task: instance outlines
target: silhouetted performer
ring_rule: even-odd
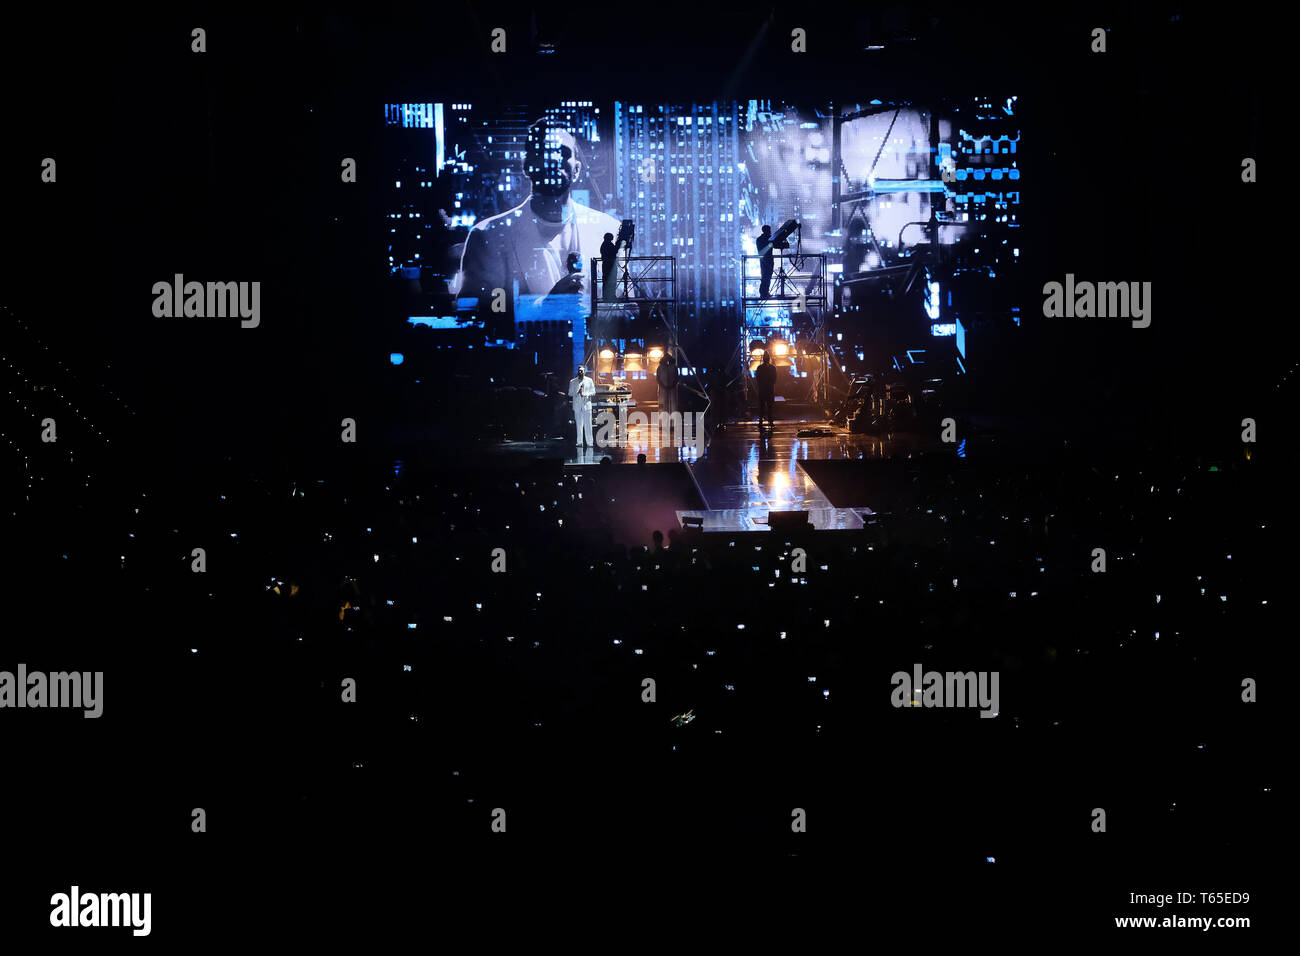
[[[754,371],[759,399],[759,422],[760,428],[765,417],[770,425],[774,426],[774,394],[777,374],[776,367],[772,364],[770,353],[765,351],[761,365]]]
[[[666,351],[657,368],[656,375],[658,386],[659,412],[673,413],[678,410],[677,394],[678,380],[678,370],[674,359],[671,353]]]
[[[617,301],[617,255],[623,244],[622,240],[614,242],[614,234],[608,232],[604,234],[604,240],[600,248],[600,252],[602,271],[602,299],[606,302]]]
[[[761,257],[761,270],[760,299],[766,299],[770,293],[770,285],[774,267],[772,233],[770,225],[764,225],[760,235],[756,239],[757,250]]]

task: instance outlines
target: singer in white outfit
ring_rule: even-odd
[[[586,445],[594,447],[592,424],[592,406],[591,402],[596,390],[594,382],[586,373],[585,367],[579,366],[576,376],[569,383],[568,394],[571,399],[576,428],[578,446]]]

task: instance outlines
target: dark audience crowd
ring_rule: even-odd
[[[387,837],[413,818],[472,844],[494,808],[517,809],[517,830],[538,840],[595,828],[615,841],[701,835],[753,849],[833,853],[862,839],[972,860],[1035,856],[1047,835],[1097,854],[1086,820],[1093,807],[1109,807],[1127,830],[1177,849],[1186,820],[1222,813],[1221,842],[1200,850],[1227,853],[1267,818],[1270,789],[1249,758],[1258,741],[1242,688],[1274,655],[1285,583],[1274,473],[1245,457],[1129,460],[1069,450],[981,455],[977,446],[960,458],[941,454],[817,463],[826,493],[878,496],[860,531],[709,533],[666,526],[643,541],[621,538],[619,517],[645,498],[678,495],[677,466],[592,466],[574,469],[539,460],[423,465],[357,460],[348,469],[253,477],[232,471],[114,501],[95,544],[78,544],[73,519],[47,537],[41,567],[110,574],[114,601],[99,608],[106,619],[135,620],[190,681],[215,692],[236,672],[253,679],[246,719],[293,729],[266,735],[250,729],[249,746],[271,792],[311,795],[311,812]],[[973,710],[893,707],[891,674],[924,670],[999,673],[998,717],[984,720]],[[835,821],[792,846],[792,807]]]

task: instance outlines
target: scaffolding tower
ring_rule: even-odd
[[[782,335],[788,350],[786,356],[773,356],[774,361],[785,358],[807,383],[801,399],[809,403],[825,405],[829,400],[829,375],[833,356],[827,339],[826,311],[830,303],[826,284],[827,256],[796,251],[773,252],[773,271],[766,296],[762,296],[761,255],[747,255],[742,258],[742,291],[743,319],[734,360],[743,378],[747,404],[757,400],[751,369],[753,362],[750,343],[759,340],[766,342],[774,334]]]
[[[587,355],[587,367],[594,368],[601,349],[611,340],[623,337],[609,334],[630,319],[642,319],[648,327],[660,321],[666,330],[668,343],[678,367],[679,385],[695,392],[708,403],[708,396],[695,366],[678,340],[677,303],[677,259],[672,256],[633,256],[629,253],[616,257],[615,273],[607,290],[603,283],[603,261],[598,257],[591,258],[591,348]]]

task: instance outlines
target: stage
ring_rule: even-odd
[[[876,458],[904,455],[933,445],[914,435],[896,435],[885,438],[852,433],[809,415],[808,420],[780,420],[772,427],[760,428],[755,421],[733,423],[707,436],[703,445],[665,448],[634,437],[611,447],[568,449],[565,471],[598,467],[606,456],[616,465],[637,467],[637,456],[644,453],[647,464],[682,463],[688,472],[705,507],[676,511],[679,523],[688,518],[700,518],[704,532],[766,531],[769,512],[808,511],[810,527],[816,530],[855,530],[863,528],[864,518],[874,513],[871,501],[853,502],[837,507],[818,486],[800,461]],[[824,434],[799,434],[817,429]]]

